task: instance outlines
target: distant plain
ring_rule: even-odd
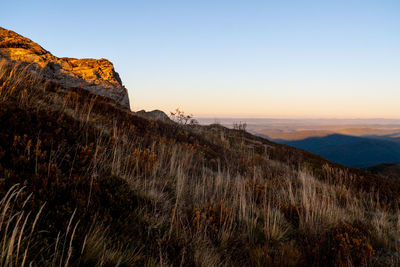
[[[219,123],[225,126],[230,127],[240,124],[246,124],[246,130],[256,135],[266,138],[275,142],[284,144],[303,149],[315,154],[319,155],[331,161],[352,167],[364,169],[374,167],[381,164],[400,164],[400,120],[388,119],[248,119],[242,118],[206,119],[199,118],[199,122],[203,124]]]
[[[267,137],[274,140],[300,140],[311,137],[322,137],[334,134],[338,134],[356,136],[376,136],[396,139],[400,139],[400,119],[296,119],[262,118],[198,118],[199,124],[206,124],[219,123],[228,127],[233,127],[233,123],[247,123],[247,131]]]

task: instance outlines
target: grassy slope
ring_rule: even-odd
[[[381,164],[371,167],[365,170],[367,171],[380,176],[388,178],[393,180],[400,181],[400,164],[386,163],[385,164]]]
[[[298,149],[276,144],[242,131],[229,130],[219,125],[201,126],[192,125],[184,126],[146,120],[123,109],[111,101],[79,89],[66,91],[31,75],[24,66],[10,64],[3,61],[0,66],[0,192],[3,197],[0,207],[3,211],[0,220],[1,252],[0,257],[1,265],[18,266],[32,262],[37,265],[109,266],[154,265],[214,266],[219,265],[345,265],[397,265],[400,216],[398,210],[400,185],[392,181],[326,161],[322,158]]]

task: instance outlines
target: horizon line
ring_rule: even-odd
[[[205,115],[201,116],[197,116],[193,115],[193,118],[204,119],[261,119],[282,120],[396,120],[400,121],[400,117],[396,118],[386,117],[364,117],[366,118],[360,117],[278,117],[280,116],[275,117],[271,117],[265,116],[267,117],[255,116],[254,117],[248,116],[209,116]]]

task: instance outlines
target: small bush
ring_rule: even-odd
[[[368,240],[366,231],[359,226],[353,225],[346,223],[342,223],[331,230],[328,234],[328,243],[330,251],[329,252],[331,262],[338,265],[347,266],[366,266],[370,262],[372,257],[374,254],[374,250]]]
[[[196,232],[201,232],[203,231],[214,238],[222,229],[230,228],[233,222],[233,210],[227,207],[221,200],[219,204],[213,203],[208,203],[205,207],[201,208],[197,208],[187,212],[187,216],[191,225],[192,229]]]

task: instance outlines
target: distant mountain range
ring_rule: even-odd
[[[301,140],[290,141],[286,140],[273,140],[277,142],[306,150],[319,155],[334,162],[353,167],[360,168],[366,168],[383,163],[400,163],[400,141],[399,134],[395,134],[382,136],[372,136],[360,137],[338,134],[334,134],[323,137],[312,137]]]

